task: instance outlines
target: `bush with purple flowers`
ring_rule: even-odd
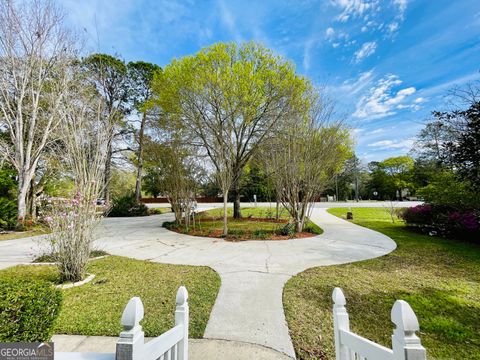
[[[407,225],[419,229],[424,232],[431,233],[435,233],[443,236],[476,242],[480,242],[480,213],[474,210],[460,210],[445,206],[427,204],[424,204],[413,207],[404,209],[401,215]]]

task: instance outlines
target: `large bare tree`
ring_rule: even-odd
[[[68,86],[69,66],[72,60],[73,46],[72,38],[64,26],[62,12],[53,2],[36,0],[25,2],[17,2],[6,0],[0,0],[0,126],[8,135],[8,139],[0,141],[0,150],[18,171],[18,216],[21,221],[27,214],[26,198],[38,164],[46,147],[50,144],[55,128],[59,125],[60,118],[58,110]]]

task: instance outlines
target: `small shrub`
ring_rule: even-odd
[[[54,323],[60,311],[62,298],[61,291],[53,287],[51,283],[40,281],[18,281],[18,279],[10,279],[0,279],[0,342],[42,342],[50,340],[53,333]]]
[[[266,239],[268,235],[268,233],[264,230],[256,230],[251,234],[257,239]]]
[[[148,207],[144,204],[137,201],[133,192],[132,192],[113,201],[113,205],[108,214],[109,217],[126,217],[143,216],[147,216],[149,213]]]
[[[295,224],[291,223],[288,223],[276,231],[278,235],[287,236],[291,236],[296,233],[295,228]]]
[[[0,197],[0,230],[9,230],[15,228],[17,220],[17,206],[15,201],[5,198]]]
[[[445,230],[447,234],[451,236],[468,240],[476,240],[476,242],[480,242],[480,217],[472,212],[464,212],[454,211],[447,214],[444,223]]]
[[[400,217],[404,219],[407,225],[417,226],[424,225],[432,225],[434,220],[434,214],[432,210],[432,206],[428,204],[424,204],[413,207],[406,208],[401,212]]]
[[[163,221],[162,227],[166,228],[167,229],[172,230],[176,228],[177,226],[177,225],[176,221],[165,221],[164,223]]]

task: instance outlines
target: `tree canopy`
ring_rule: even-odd
[[[157,102],[168,118],[176,127],[188,132],[191,145],[202,148],[214,167],[225,198],[233,184],[234,191],[238,193],[238,185],[244,168],[257,149],[260,143],[270,136],[283,120],[291,116],[308,113],[310,106],[308,94],[313,90],[309,81],[296,74],[294,66],[268,49],[254,42],[238,45],[234,43],[218,43],[203,49],[195,55],[184,57],[167,65],[162,73],[156,75],[153,86],[157,96]]]

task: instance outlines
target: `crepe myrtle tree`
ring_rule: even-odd
[[[190,144],[201,148],[209,158],[216,172],[216,177],[222,190],[224,201],[224,235],[228,233],[227,218],[227,201],[230,188],[235,194],[234,217],[241,217],[240,208],[240,178],[246,165],[263,141],[272,136],[283,121],[294,113],[302,112],[307,107],[305,93],[311,86],[307,80],[297,75],[291,63],[276,55],[270,50],[254,42],[239,44],[233,43],[218,43],[203,49],[198,54],[173,61],[154,79],[153,88],[157,95],[157,103],[168,118],[189,133]]]
[[[348,130],[343,127],[342,122],[332,120],[333,108],[330,102],[314,91],[311,95],[310,106],[306,115],[293,117],[284,122],[282,128],[262,148],[264,160],[272,178],[277,192],[277,197],[292,217],[297,232],[301,232],[310,213],[314,201],[331,182],[334,177],[341,169],[343,163],[351,154],[351,143]]]
[[[110,133],[107,139],[107,157],[105,163],[105,184],[103,197],[108,204],[110,197],[110,183],[112,170],[112,161],[114,154],[129,149],[115,148],[116,143],[122,142],[128,142],[128,135],[134,132],[130,127],[126,117],[130,109],[128,100],[129,88],[127,66],[124,61],[114,56],[106,54],[92,54],[82,60],[81,64],[84,72],[84,76],[88,83],[93,87],[104,103],[103,118]]]
[[[55,139],[56,130],[61,120],[59,109],[69,85],[70,66],[75,55],[74,42],[64,25],[62,10],[51,1],[36,1],[20,2],[5,0],[0,0],[0,129],[8,136],[0,138],[0,150],[17,171],[18,177],[17,201],[19,225],[27,215],[26,198],[39,163],[45,150]]]
[[[90,253],[94,237],[94,230],[102,213],[97,211],[97,200],[104,188],[105,164],[108,154],[108,141],[111,131],[109,123],[104,121],[105,105],[92,88],[87,87],[80,81],[75,81],[64,98],[60,110],[61,119],[59,127],[61,135],[58,156],[64,167],[61,171],[73,180],[74,188],[69,201],[57,200],[49,203],[46,209],[48,215],[45,219],[49,225],[52,231],[48,238],[51,253],[57,263],[62,281],[81,281],[85,274],[85,269]]]

